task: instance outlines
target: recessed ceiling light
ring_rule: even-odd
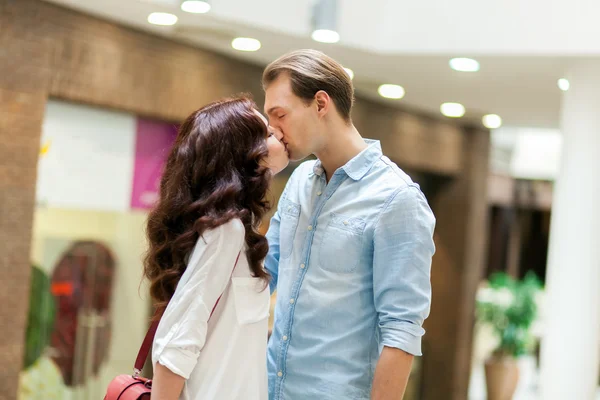
[[[234,49],[241,51],[251,52],[259,50],[261,47],[261,42],[258,40],[253,38],[239,37],[233,40],[231,44]]]
[[[349,76],[351,80],[354,78],[354,73],[352,69],[344,67],[344,69]]]
[[[181,5],[181,9],[186,12],[200,14],[206,13],[211,10],[211,5],[207,1],[195,0],[186,0]]]
[[[483,116],[482,121],[483,124],[486,128],[491,129],[496,129],[498,128],[502,125],[502,121],[501,117],[495,114],[490,114]]]
[[[405,94],[405,90],[402,86],[391,84],[384,84],[378,87],[378,92],[382,97],[392,99],[399,99],[403,98]]]
[[[474,72],[479,71],[480,67],[479,62],[473,59],[467,58],[454,58],[449,61],[450,67],[454,70],[464,72]]]
[[[568,91],[570,88],[570,84],[569,80],[565,78],[560,78],[557,83],[559,88],[563,91]]]
[[[337,30],[339,0],[312,0],[312,9],[311,28],[312,32],[311,36],[313,40],[324,43],[336,43],[340,40],[340,36]]]
[[[312,36],[311,36],[313,40],[324,43],[336,43],[340,40],[340,36],[338,32],[331,30],[323,29],[320,29],[313,31]]]
[[[441,113],[445,116],[453,118],[459,118],[465,115],[465,108],[462,104],[458,103],[443,103],[440,108]]]
[[[177,16],[169,13],[155,12],[148,15],[148,22],[155,25],[168,26],[176,24],[178,20]]]

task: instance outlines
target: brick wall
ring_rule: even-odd
[[[18,387],[18,374],[22,360],[23,343],[29,296],[29,253],[34,205],[37,160],[39,149],[39,137],[47,95],[49,79],[49,54],[46,40],[37,40],[34,35],[25,34],[5,23],[13,18],[15,1],[0,0],[0,273],[2,285],[0,292],[0,365],[0,399],[13,399]],[[31,22],[39,21],[41,15],[33,12]]]

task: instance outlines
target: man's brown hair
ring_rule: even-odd
[[[332,99],[338,111],[346,122],[350,122],[350,115],[354,100],[354,89],[349,75],[340,64],[320,51],[306,49],[291,52],[282,56],[268,65],[264,71],[262,81],[264,90],[283,73],[289,74],[292,90],[294,94],[307,102],[312,101],[316,93],[321,90],[325,91]]]

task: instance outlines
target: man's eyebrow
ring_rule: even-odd
[[[280,108],[279,106],[275,106],[273,107],[272,107],[266,111],[266,114],[269,115],[273,113],[275,111]]]

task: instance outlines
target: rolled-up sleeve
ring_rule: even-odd
[[[208,322],[213,308],[230,280],[237,257],[243,245],[245,234],[244,225],[238,220],[233,220],[205,234],[204,238],[200,238],[192,254],[185,273],[177,288],[175,293],[163,315],[156,333],[153,348],[153,360],[160,363],[179,376],[188,379],[195,366],[206,339]]]
[[[166,367],[174,373],[186,379],[189,379],[191,373],[197,363],[199,351],[194,349],[190,350],[171,346],[166,346],[158,358],[158,362]]]
[[[435,218],[421,190],[416,185],[410,185],[399,190],[388,199],[378,219],[374,232],[373,284],[374,288],[374,302],[378,317],[382,345],[399,349],[416,356],[421,356],[421,339],[425,332],[422,326],[429,314],[431,301],[431,283],[430,278],[432,257],[435,251],[433,236]]]

